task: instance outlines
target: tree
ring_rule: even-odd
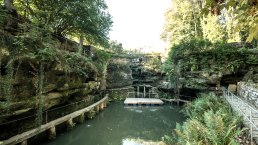
[[[166,19],[165,23],[161,37],[163,40],[167,40],[173,44],[173,43],[177,43],[181,41],[181,40],[193,38],[193,37],[198,38],[202,38],[201,19],[201,8],[202,4],[201,1],[195,0],[187,0],[189,1],[181,0],[173,0],[172,2],[172,6],[165,14],[165,19]]]
[[[231,42],[239,42],[243,41],[241,39],[243,38],[243,34],[241,38],[241,33],[240,31],[236,31],[235,29],[236,25],[237,27],[238,21],[234,19],[236,19],[236,16],[233,12],[232,14],[233,8],[230,9],[229,8],[226,12],[226,19],[225,17],[226,23],[227,38],[228,40],[226,41]]]
[[[20,1],[15,3],[20,13],[23,14],[27,12],[31,21],[34,23],[38,23],[39,27],[46,25],[50,26],[49,27],[50,31],[58,35],[66,36],[70,36],[79,38],[80,37],[86,39],[86,41],[92,44],[100,45],[105,46],[108,44],[108,33],[112,25],[111,15],[108,13],[107,6],[104,0],[61,0],[57,1],[43,0],[34,0],[29,2],[27,1]]]
[[[109,48],[113,51],[119,53],[123,52],[123,48],[122,43],[120,43],[116,40],[111,40],[109,43]]]
[[[258,1],[256,0],[205,0],[205,6],[202,11],[206,12],[207,15],[208,13],[208,12],[212,10],[216,7],[217,11],[221,11],[224,9],[230,10],[233,12],[231,13],[235,15],[235,21],[237,21],[237,25],[236,25],[234,30],[237,32],[241,31],[247,28],[249,29],[248,34],[248,36],[246,40],[248,42],[250,42],[255,39],[258,40],[258,15],[257,17],[258,9]],[[216,15],[221,15],[221,13],[216,13]]]
[[[208,40],[212,42],[225,41],[226,41],[226,32],[225,28],[222,23],[220,23],[218,16],[214,15],[211,13],[210,13],[205,17],[203,17],[202,22],[202,28],[203,34],[203,38]]]

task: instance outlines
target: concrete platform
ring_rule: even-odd
[[[124,102],[125,105],[163,105],[164,103],[163,101],[159,99],[149,98],[126,98],[126,100]]]

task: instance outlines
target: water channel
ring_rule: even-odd
[[[160,141],[163,136],[167,134],[170,135],[172,131],[175,127],[177,122],[181,123],[186,119],[180,111],[181,107],[177,106],[166,105],[162,106],[124,106],[122,102],[112,102],[104,111],[100,113],[92,120],[87,120],[84,124],[76,125],[75,128],[68,132],[60,133],[55,140],[42,143],[42,145],[142,145],[131,140],[134,139],[139,139],[149,141]]]

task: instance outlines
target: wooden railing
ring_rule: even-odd
[[[0,145],[11,145],[20,143],[25,144],[27,144],[27,140],[32,137],[43,132],[47,130],[49,130],[49,134],[50,132],[55,139],[56,132],[55,131],[55,126],[65,122],[70,125],[73,124],[73,119],[77,117],[79,117],[84,118],[84,114],[94,109],[97,113],[98,112],[102,110],[107,106],[108,96],[107,94],[104,98],[97,102],[85,108],[74,112],[64,116],[52,121],[42,125],[29,131],[19,134],[8,139],[3,141],[0,141]]]

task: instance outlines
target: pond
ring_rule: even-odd
[[[44,143],[41,145],[141,145],[141,143],[137,143],[135,139],[139,140],[152,141],[160,141],[164,135],[171,135],[172,130],[175,128],[177,122],[182,123],[185,119],[184,115],[178,111],[182,108],[178,106],[169,105],[159,106],[124,106],[122,102],[112,102],[105,110],[95,116],[95,118],[91,120],[86,120],[84,124],[76,125],[71,131],[59,134],[55,140]]]

